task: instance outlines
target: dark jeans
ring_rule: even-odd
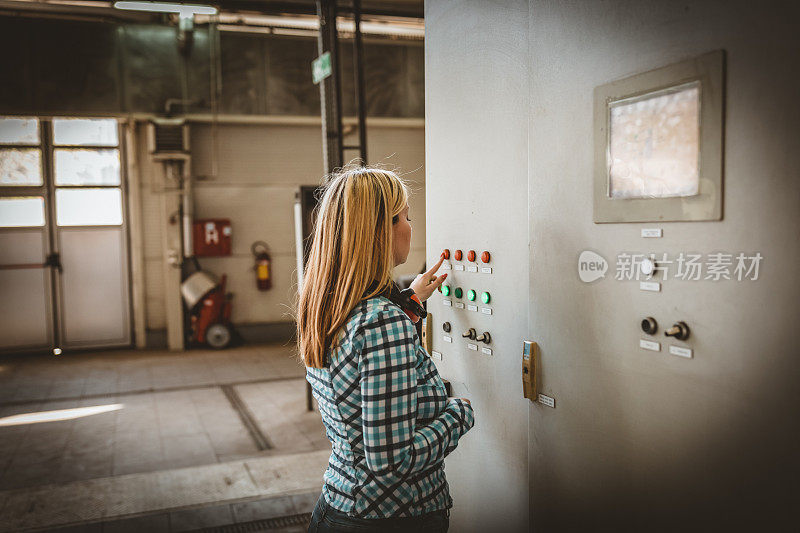
[[[310,533],[373,533],[396,532],[433,533],[446,533],[449,526],[449,510],[437,511],[418,516],[408,517],[369,519],[351,517],[345,513],[333,508],[328,504],[323,495],[321,495],[313,511],[308,531]]]

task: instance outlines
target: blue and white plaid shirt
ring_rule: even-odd
[[[328,355],[327,366],[320,369],[307,367],[307,379],[312,386],[333,451],[324,478],[323,495],[331,506],[350,515],[365,518],[414,516],[451,507],[452,503],[442,461],[457,445],[459,438],[474,425],[472,406],[460,399],[448,399],[444,384],[426,351],[422,348],[414,325],[401,308],[383,296],[361,301],[350,314],[339,336],[340,342]]]

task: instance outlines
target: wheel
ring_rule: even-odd
[[[215,349],[222,349],[228,346],[232,338],[231,329],[227,325],[220,323],[216,323],[209,326],[206,331],[206,340],[209,346]]]

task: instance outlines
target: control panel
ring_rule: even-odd
[[[495,314],[492,293],[494,282],[491,253],[487,250],[445,248],[440,255],[445,259],[440,269],[449,271],[447,281],[439,287],[439,294],[430,300],[435,303],[435,307],[429,305],[429,312],[433,310],[428,327],[431,337],[431,355],[436,359],[474,352],[483,356],[493,356],[491,325],[491,317]]]

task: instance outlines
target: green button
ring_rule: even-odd
[[[481,296],[483,303],[487,304],[489,303],[491,299],[491,295],[487,292],[483,292]]]
[[[440,286],[441,291],[444,296],[449,296],[450,292],[450,288],[449,285],[444,285]]]
[[[476,293],[474,290],[470,289],[467,294],[467,298],[471,301],[475,301],[476,297]]]
[[[461,298],[463,294],[462,288],[458,287],[454,290],[454,294],[456,298]]]

